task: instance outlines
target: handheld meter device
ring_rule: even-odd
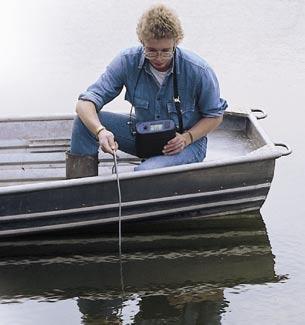
[[[165,144],[171,139],[175,137],[176,133],[176,128],[175,124],[173,120],[160,120],[156,121],[148,121],[140,122],[136,123],[136,147],[137,155],[141,158],[146,158],[158,155],[162,155],[162,151]]]

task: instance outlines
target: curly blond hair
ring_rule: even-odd
[[[137,31],[138,39],[142,44],[146,41],[153,39],[158,39],[169,38],[174,39],[175,43],[178,44],[182,40],[184,35],[180,20],[176,14],[172,10],[161,4],[153,6],[143,14],[139,20],[136,31]]]

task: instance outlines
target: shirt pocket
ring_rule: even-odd
[[[137,97],[134,97],[133,101],[133,105],[136,118],[139,121],[151,120],[153,119],[150,113],[149,106],[149,102],[148,100]]]
[[[141,110],[148,110],[149,106],[149,101],[138,97],[134,97],[134,101],[133,105],[136,110],[138,109]]]
[[[195,103],[191,103],[187,104],[180,103],[180,108],[182,113],[183,121],[187,123],[192,117],[194,115],[195,109]],[[168,113],[170,118],[175,120],[175,122],[178,115],[177,116],[177,111],[176,106],[174,102],[169,102],[168,104],[167,102],[167,107]]]

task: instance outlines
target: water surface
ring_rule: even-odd
[[[176,324],[178,320],[188,324],[257,324],[304,324],[303,305],[305,298],[304,262],[305,258],[303,186],[305,180],[304,135],[305,33],[305,2],[300,0],[240,1],[163,1],[175,8],[182,20],[185,30],[185,39],[182,45],[199,53],[214,67],[220,81],[222,96],[227,99],[231,107],[244,108],[264,108],[269,116],[260,123],[274,142],[282,141],[292,146],[294,153],[277,161],[274,179],[269,195],[260,213],[266,225],[266,243],[241,243],[244,238],[238,230],[236,242],[212,248],[206,246],[202,237],[196,247],[190,247],[191,239],[182,241],[188,249],[174,247],[166,252],[131,253],[123,258],[124,295],[121,287],[120,264],[116,254],[108,256],[109,260],[102,260],[97,257],[42,257],[3,259],[0,266],[0,315],[2,324],[89,324],[107,322],[113,324],[119,319],[124,323]],[[122,48],[137,44],[135,30],[137,17],[154,1],[89,1],[80,0],[54,1],[14,0],[3,2],[0,16],[0,36],[1,40],[0,67],[1,117],[10,116],[73,113],[77,95],[97,78],[115,54]],[[115,110],[125,110],[129,108],[120,97],[112,106]],[[258,235],[254,230],[252,239]],[[224,228],[222,234],[229,233]]]
[[[187,223],[189,229],[152,232],[125,233],[122,244],[124,253],[121,257],[117,254],[118,242],[117,236],[107,235],[102,236],[55,237],[19,241],[9,240],[0,242],[1,253],[8,255],[0,261],[0,310],[13,312],[18,305],[29,307],[22,312],[26,324],[32,319],[34,310],[42,306],[48,314],[52,313],[54,303],[60,306],[63,319],[68,315],[76,317],[75,322],[86,324],[107,322],[111,324],[115,323],[184,324],[221,324],[221,320],[228,310],[231,302],[227,299],[227,293],[249,285],[269,286],[278,284],[286,280],[285,276],[277,274],[274,267],[274,259],[263,219],[258,213],[220,217],[216,223],[213,219],[195,220]],[[59,246],[63,249],[54,257],[54,250]],[[43,317],[42,311],[38,311],[38,316]]]

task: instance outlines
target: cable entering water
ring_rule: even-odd
[[[114,159],[114,167],[116,175],[117,185],[118,193],[119,213],[118,217],[119,217],[118,227],[119,237],[119,249],[120,269],[120,274],[121,286],[123,295],[125,295],[124,289],[123,274],[122,255],[122,236],[121,227],[122,209],[121,192],[119,176],[117,164],[117,156],[115,150],[113,155]]]

